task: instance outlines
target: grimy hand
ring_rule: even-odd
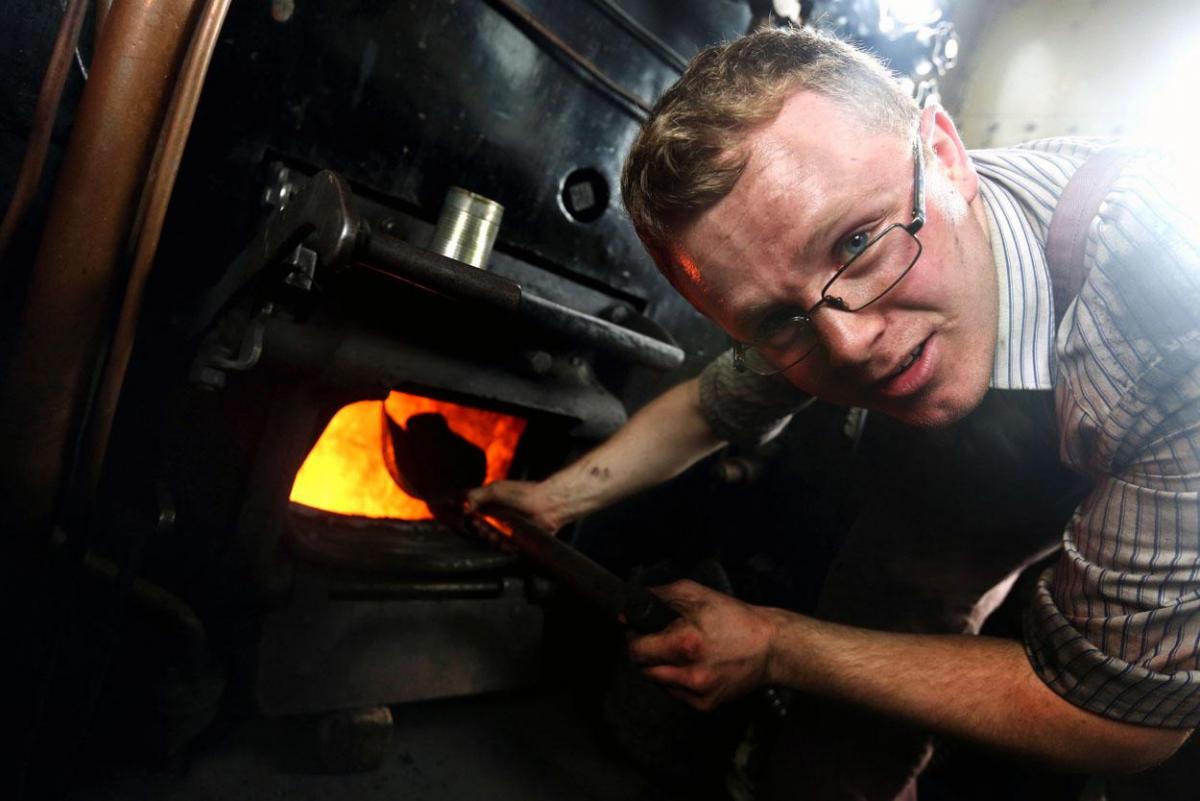
[[[553,534],[567,522],[556,518],[549,509],[544,497],[544,487],[542,482],[502,480],[471,490],[466,497],[466,507],[468,511],[486,514],[493,513],[503,519],[505,510],[515,511],[540,528]]]
[[[632,638],[628,646],[631,660],[642,667],[644,675],[662,684],[667,691],[698,709],[708,710],[768,683],[768,670],[772,644],[781,613],[777,610],[749,605],[691,581],[682,581],[652,590],[682,614],[682,618],[660,633]]]

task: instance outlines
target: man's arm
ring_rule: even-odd
[[[852,703],[923,728],[1077,770],[1109,772],[1139,771],[1168,758],[1186,739],[1191,730],[1146,728],[1104,718],[1067,703],[1036,677],[1019,642],[962,635],[915,635],[870,631],[821,621],[780,610],[751,606],[687,581],[662,588],[659,593],[683,613],[684,619],[662,633],[631,640],[629,653],[648,675],[697,708],[709,708],[758,686],[777,685]]]
[[[472,491],[467,500],[473,508],[486,510],[488,506],[508,507],[522,512],[544,529],[553,531],[574,520],[632,494],[670,479],[725,443],[711,428],[701,411],[698,379],[691,379],[671,389],[641,409],[609,439],[573,463],[541,482],[501,481]]]

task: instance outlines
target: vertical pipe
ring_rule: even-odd
[[[92,413],[86,423],[86,431],[80,460],[79,503],[82,511],[89,504],[98,482],[106,452],[113,419],[128,365],[144,296],[172,192],[206,75],[231,0],[207,0],[182,67],[134,223],[136,242],[127,286]]]
[[[10,497],[0,499],[5,515],[12,516],[4,535],[44,534],[61,495],[62,485],[78,422],[91,389],[122,278],[119,267],[163,114],[194,18],[197,0],[115,0],[104,22],[90,77],[84,90],[49,209],[12,358],[0,398],[0,488]]]
[[[94,50],[98,50],[104,22],[112,5],[113,0],[97,0],[95,4],[94,13]]]

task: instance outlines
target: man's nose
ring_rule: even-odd
[[[836,368],[858,367],[868,363],[877,340],[882,336],[885,326],[884,316],[869,308],[858,312],[847,312],[825,306],[814,313],[812,322],[825,350],[829,364]]]

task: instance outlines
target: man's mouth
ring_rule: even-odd
[[[912,366],[921,355],[924,349],[925,342],[922,342],[917,348],[913,350],[901,365],[889,376],[889,380],[898,376]]]
[[[896,397],[911,395],[922,389],[933,378],[936,344],[932,335],[914,348],[897,368],[880,383],[879,391],[883,396]]]

